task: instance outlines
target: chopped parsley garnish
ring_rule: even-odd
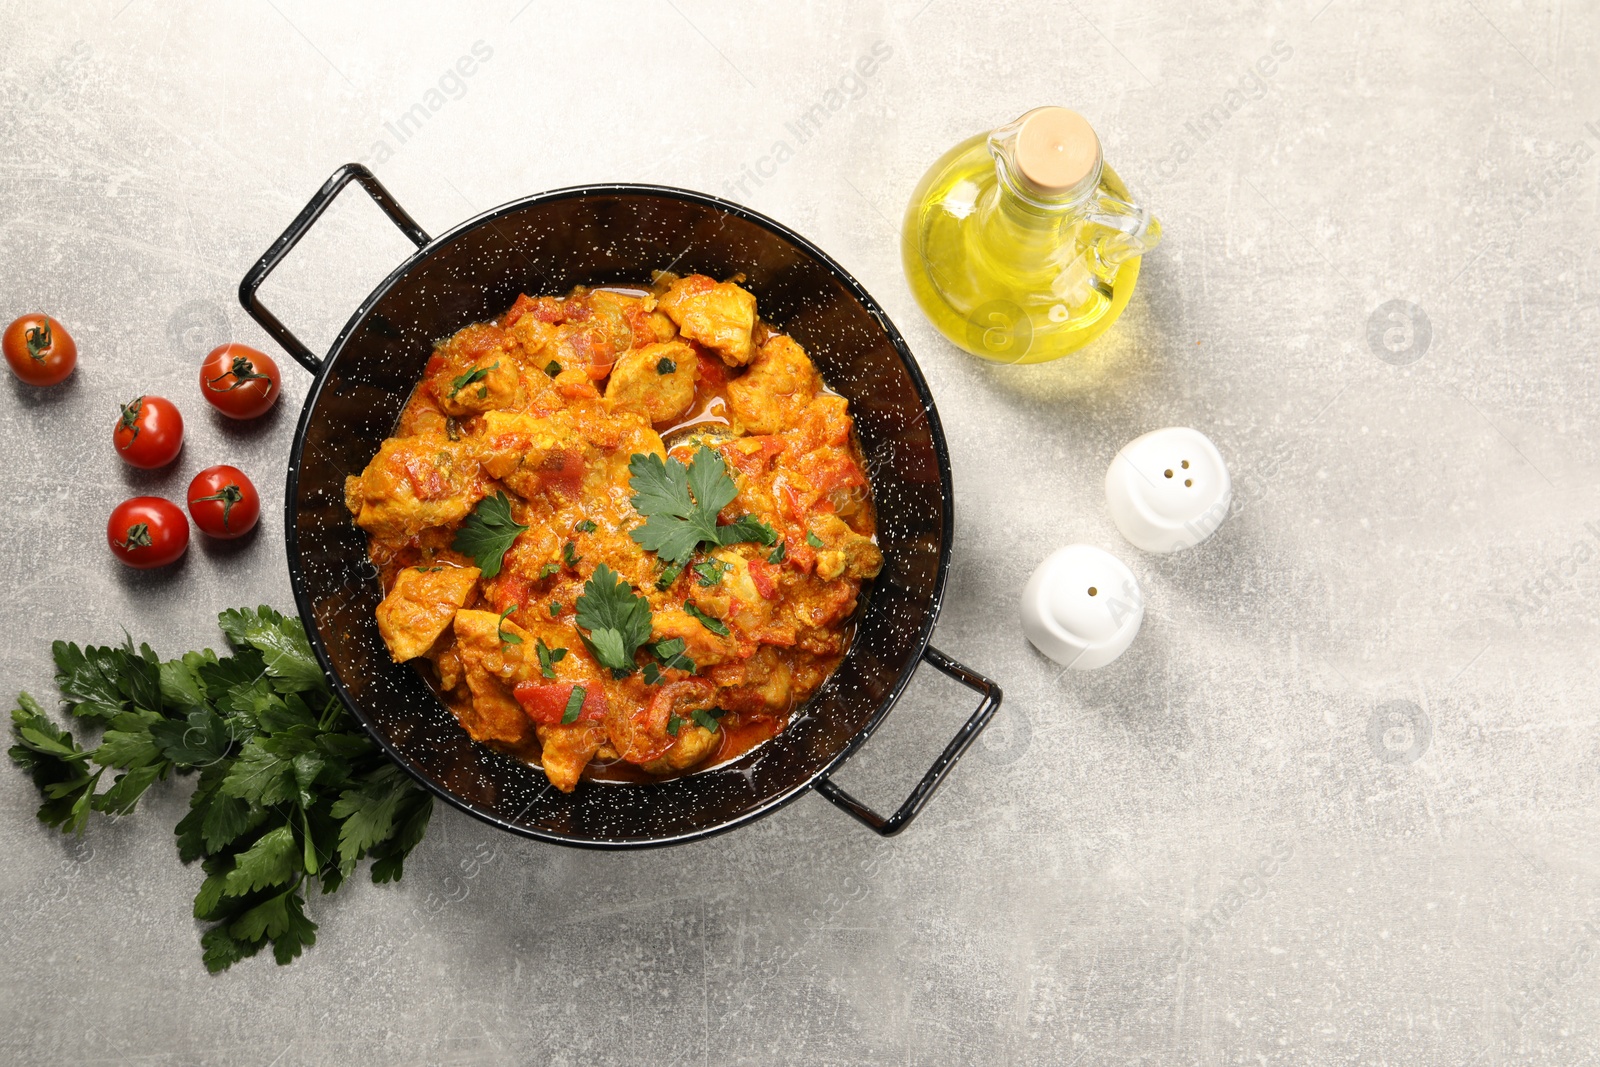
[[[536,642],[536,651],[542,675],[548,679],[554,679],[556,675],[553,665],[565,657],[568,651],[565,647],[549,648],[540,637]]]
[[[487,367],[476,368],[454,379],[448,395],[448,399],[454,400],[459,391],[473,384],[481,382],[486,378],[489,372],[499,367],[499,361]],[[478,392],[480,398],[487,398],[487,387],[481,387]]]
[[[460,423],[454,416],[446,417],[445,424],[447,436],[450,441],[455,442],[460,440]]]
[[[695,573],[699,586],[708,588],[720,584],[724,573],[732,570],[732,565],[715,559],[709,559],[694,565],[690,569]]]
[[[787,557],[786,542],[779,542],[776,547],[767,557],[768,564],[781,564]]]
[[[569,541],[564,544],[563,548],[562,557],[564,562],[567,566],[575,568],[582,558],[575,553],[575,542]]]
[[[685,720],[674,712],[670,714],[666,729],[670,736],[677,737]]]
[[[561,568],[559,564],[553,562],[543,565],[537,573],[536,580],[542,580],[558,573]]]
[[[509,615],[517,609],[518,605],[512,604],[500,613],[497,625],[496,635],[499,641],[503,644],[519,645],[523,643],[523,638],[503,629],[504,623]]]
[[[599,663],[624,676],[635,668],[634,657],[638,649],[649,641],[652,627],[649,601],[635,593],[629,583],[604,564],[600,564],[584,587],[584,592],[576,601],[576,621],[578,626],[588,631],[585,641]]]
[[[566,704],[561,720],[562,725],[571,724],[576,721],[581,711],[587,695],[585,687],[581,686],[574,686]]]
[[[548,377],[555,378],[563,371],[561,366],[557,361],[551,360],[544,369]]]
[[[585,519],[575,524],[574,529],[584,534],[593,533],[597,528],[596,523],[591,520]]]
[[[737,488],[719,451],[700,445],[687,468],[678,460],[649,453],[633,454],[629,465],[633,507],[648,520],[629,535],[646,550],[657,552],[661,559],[678,564],[685,563],[702,544],[717,546],[752,540],[771,545],[777,538],[774,529],[749,515],[719,528],[716,516],[737,496]]]
[[[718,720],[727,714],[726,709],[716,708],[709,709],[696,709],[690,715],[696,723],[709,732],[713,733],[717,732]]]
[[[686,653],[686,643],[683,638],[671,638],[658,641],[647,647],[658,662],[647,662],[642,671],[645,682],[651,685],[659,684],[664,677],[663,670],[678,669],[694,675],[696,669],[695,663]]]
[[[683,607],[687,613],[698,620],[705,628],[720,636],[728,636],[730,632],[725,623],[703,612],[692,603],[686,602]]]
[[[823,548],[825,543],[812,531],[808,531],[806,537],[806,543],[814,548]]]
[[[697,666],[686,654],[686,643],[683,638],[669,638],[654,643],[651,647],[651,652],[665,669],[680,669],[693,674]]]
[[[458,530],[452,542],[452,549],[473,557],[484,578],[494,578],[500,572],[503,556],[519,535],[530,527],[517,523],[512,517],[509,499],[502,490],[493,497],[484,497]]]
[[[663,357],[657,363],[656,368],[658,375],[667,375],[675,372],[677,368],[676,364],[670,357]]]
[[[677,580],[683,569],[683,564],[668,564],[656,579],[656,588],[661,591],[665,591]]]
[[[563,609],[563,604],[559,601],[552,601],[549,606],[549,612],[552,617],[558,617]]]

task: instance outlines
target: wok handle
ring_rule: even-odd
[[[287,254],[305,235],[350,181],[357,181],[402,233],[420,248],[429,242],[430,238],[365,166],[357,163],[347,163],[336,170],[282,234],[247,273],[240,284],[239,299],[246,311],[298,362],[314,375],[322,362],[260,301],[257,290]]]
[[[886,818],[857,800],[827,777],[818,780],[814,786],[824,797],[880,835],[886,837],[893,836],[906,828],[927,803],[948,773],[988,723],[1001,703],[1003,694],[996,683],[929,646],[924,650],[922,658],[947,675],[983,695],[981,702],[899,808]]]

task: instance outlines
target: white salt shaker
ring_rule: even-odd
[[[1180,426],[1148,432],[1120,449],[1105,475],[1108,509],[1117,528],[1130,543],[1148,552],[1169,553],[1199,544],[1213,534],[1227,515],[1231,502],[1231,483],[1226,466],[1214,444],[1198,431]]]
[[[1021,615],[1025,636],[1045,655],[1061,665],[1079,669],[1097,668],[1114,661],[1131,643],[1141,627],[1145,602],[1136,580],[1127,566],[1106,551],[1083,543],[1060,548],[1038,565],[1023,591]]]

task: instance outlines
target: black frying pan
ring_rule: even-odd
[[[286,491],[287,551],[293,591],[311,643],[335,691],[394,759],[439,796],[489,823],[530,837],[575,847],[632,848],[685,842],[748,824],[812,788],[885,837],[907,827],[1001,703],[1000,687],[929,646],[946,579],[952,535],[951,475],[946,445],[931,395],[904,341],[877,304],[846,271],[803,238],[774,221],[727,201],[682,189],[624,184],[558,190],[511,202],[431,240],[365,167],[349,163],[338,170],[241,282],[240,299],[247,311],[314,377],[294,438]],[[886,566],[864,595],[853,643],[838,669],[776,738],[722,767],[652,785],[582,784],[570,795],[551,789],[541,770],[473,742],[412,667],[392,662],[373,615],[383,592],[342,499],[345,476],[361,472],[392,429],[438,338],[498,315],[520,294],[564,293],[575,285],[638,284],[665,268],[722,278],[742,271],[765,319],[794,337],[814,359],[829,385],[847,398],[868,463]],[[323,359],[318,358],[261,303],[256,290],[351,179],[357,181],[418,248],[358,308]],[[850,796],[828,778],[886,717],[922,660],[982,694],[981,703],[898,810],[884,818]]]

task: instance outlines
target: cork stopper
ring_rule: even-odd
[[[1015,158],[1020,176],[1039,193],[1049,196],[1070,193],[1095,171],[1102,156],[1097,134],[1078,112],[1058,106],[1046,106],[1029,111],[1020,121],[1015,144]]]

